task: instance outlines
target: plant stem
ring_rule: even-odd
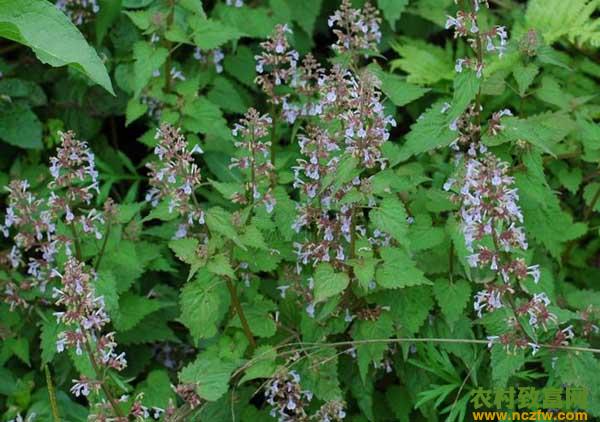
[[[115,413],[119,417],[123,417],[124,415],[117,402],[104,382],[104,376],[102,376],[100,369],[93,354],[90,344],[89,339],[86,334],[86,340],[84,344],[85,349],[97,378],[100,383],[101,388],[103,392],[108,400]],[[79,328],[84,332],[83,326]]]
[[[74,224],[73,223],[69,225],[74,238],[76,253],[76,257],[78,261],[81,261],[82,257],[81,245],[80,242],[78,234]]]
[[[350,249],[349,254],[350,259],[353,259],[355,256],[356,231],[356,207],[352,207],[351,216],[350,238]]]
[[[101,261],[105,253],[106,248],[108,241],[108,237],[109,237],[112,224],[112,221],[109,220],[104,237],[103,241],[98,257],[94,266],[94,271],[97,272],[100,266]]]
[[[589,205],[588,205],[584,211],[583,216],[584,221],[587,221],[591,215],[594,209],[596,204],[600,198],[600,188],[599,186],[592,200]]]
[[[275,187],[277,179],[275,168],[276,151],[277,135],[276,130],[277,126],[278,114],[276,108],[274,104],[272,104],[271,107],[272,122],[271,137],[271,141],[270,158],[273,169],[271,172],[271,187]]]
[[[166,47],[168,51],[167,59],[166,59],[164,67],[165,79],[165,83],[164,92],[168,94],[171,90],[171,77],[170,73],[172,64],[171,55],[172,42],[167,40],[166,41]],[[166,24],[166,32],[170,29],[173,24],[174,20],[174,14],[175,0],[169,0],[169,7],[170,9]]]
[[[226,283],[229,290],[232,302],[232,306],[238,315],[244,332],[249,342],[252,350],[256,348],[256,342],[241,305],[238,294],[237,295],[237,290],[233,282],[230,278],[226,278]]]
[[[56,395],[54,387],[52,380],[50,371],[47,364],[43,366],[44,368],[46,380],[48,390],[49,398],[53,420],[55,422],[59,422],[61,421],[57,404]]]
[[[449,269],[449,279],[451,284],[453,284],[454,268],[454,245],[451,239],[450,243],[449,254],[448,260],[449,259],[448,263]]]

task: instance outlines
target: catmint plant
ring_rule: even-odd
[[[502,335],[488,337],[492,345],[495,340],[500,343],[508,350],[530,347],[533,354],[539,351],[538,339],[550,330],[555,331],[559,323],[558,317],[550,311],[550,300],[545,293],[537,293],[528,299],[529,294],[522,284],[529,280],[539,284],[541,273],[539,265],[526,263],[525,254],[529,246],[523,225],[524,219],[519,203],[519,195],[508,163],[498,158],[482,141],[484,130],[481,122],[482,108],[479,91],[476,103],[468,106],[467,110],[451,123],[450,128],[457,136],[450,146],[456,153],[455,159],[458,167],[458,180],[451,178],[444,185],[445,190],[455,189],[454,198],[460,205],[460,224],[466,247],[470,254],[467,258],[468,265],[473,268],[491,272],[495,275],[485,288],[476,294],[473,306],[477,316],[481,318],[484,312],[492,312],[505,308],[509,309],[512,316],[508,317],[506,332]],[[467,37],[476,54],[476,59],[458,59],[456,71],[462,73],[462,66],[467,64],[479,79],[484,69],[484,45],[487,52],[496,52],[501,56],[505,48],[507,35],[505,28],[496,26],[486,32],[478,26],[479,0],[471,3],[471,11],[460,10],[455,18],[450,16],[445,27],[454,29],[456,37]],[[487,125],[487,135],[494,137],[503,131],[502,118],[513,114],[508,108],[492,114]],[[572,327],[555,332],[554,343],[566,345],[574,336]],[[499,37],[499,45],[494,44],[493,37]]]

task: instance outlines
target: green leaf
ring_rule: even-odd
[[[189,282],[182,288],[180,296],[181,316],[181,322],[189,329],[192,336],[197,343],[201,339],[213,337],[217,334],[219,325],[227,312],[229,305],[229,294],[224,281],[212,275],[207,270],[203,269],[196,276],[193,281]]]
[[[267,338],[271,337],[276,334],[277,328],[276,324],[270,313],[277,309],[275,303],[259,295],[254,298],[253,303],[243,303],[242,307],[253,334],[258,337]],[[241,328],[241,323],[237,313],[230,323],[230,326],[234,327]]]
[[[148,110],[148,106],[142,103],[136,98],[132,98],[127,102],[126,111],[126,121],[125,126],[127,126],[144,115]]]
[[[116,279],[112,271],[105,269],[98,271],[98,276],[94,283],[94,287],[96,296],[103,297],[104,302],[107,312],[112,316],[117,311],[119,306],[118,298],[118,292],[116,287],[117,283]]]
[[[251,37],[258,38],[267,38],[272,31],[274,26],[278,23],[277,19],[269,9],[262,7],[243,8],[231,7],[225,7],[219,10],[219,14],[221,18],[221,22],[244,33]]]
[[[204,354],[200,354],[195,361],[183,368],[179,374],[179,378],[182,383],[187,383],[196,384],[196,392],[202,398],[208,401],[216,401],[227,392],[229,381],[231,374],[236,367],[233,363],[223,361],[216,357]]]
[[[214,256],[208,261],[207,265],[207,269],[212,273],[216,275],[225,276],[235,280],[236,276],[234,271],[231,266],[230,261],[228,257],[225,253],[221,253]]]
[[[476,72],[472,71],[464,71],[464,72],[457,74],[454,80],[454,94],[450,109],[448,112],[448,119],[453,120],[459,117],[473,101],[476,97],[480,89],[481,79],[477,77]]]
[[[491,355],[492,378],[495,386],[504,387],[507,385],[509,378],[515,374],[525,363],[525,351],[521,349],[508,353],[501,344],[494,344],[492,348]]]
[[[578,238],[587,232],[587,226],[582,223],[574,223],[572,216],[563,210],[559,200],[548,186],[541,169],[541,164],[537,164],[540,168],[536,170],[530,161],[527,174],[517,174],[515,180],[519,191],[520,201],[527,231],[538,241],[543,244],[553,257],[559,259],[566,242]]]
[[[395,322],[399,327],[399,333],[404,336],[411,336],[415,334],[427,319],[430,312],[434,305],[431,288],[421,286],[419,287],[411,287],[399,290],[383,291],[376,294],[377,303],[382,306],[389,306],[390,310]]]
[[[210,50],[219,47],[229,41],[236,40],[245,35],[245,34],[235,28],[210,19],[204,19],[198,16],[191,16],[188,20],[189,24],[193,31],[192,37],[196,45],[203,50]]]
[[[32,112],[30,108],[22,104],[18,103],[17,104],[0,106],[0,138],[7,143],[15,146],[27,149],[42,149],[42,125],[35,113]]]
[[[207,95],[207,98],[213,103],[218,105],[224,110],[229,112],[242,114],[246,112],[250,104],[250,99],[244,89],[238,85],[235,84],[225,77],[217,77],[214,81],[214,85]]]
[[[411,84],[405,81],[400,77],[396,75],[382,72],[379,76],[382,82],[381,89],[383,92],[396,106],[401,107],[421,97],[431,90],[430,89]]]
[[[395,240],[402,244],[407,244],[407,237],[408,227],[406,210],[403,203],[398,199],[394,197],[386,197],[381,201],[379,206],[371,211],[369,215],[374,225],[380,230],[391,235]]]
[[[372,257],[358,257],[350,262],[350,265],[352,265],[353,270],[359,284],[365,291],[367,291],[370,283],[374,280],[375,274],[375,270],[378,260]]]
[[[412,156],[433,150],[434,148],[447,147],[458,135],[450,129],[450,120],[447,114],[443,114],[443,101],[438,101],[421,115],[417,121],[411,126],[411,130],[406,136],[406,141],[401,150],[399,161],[403,161]]]
[[[380,264],[376,272],[376,281],[381,287],[393,289],[419,285],[431,285],[433,283],[427,279],[422,271],[417,268],[415,262],[414,263],[402,249],[388,247],[381,250],[381,256],[384,262]]]
[[[469,283],[463,279],[452,283],[444,279],[439,279],[434,283],[433,291],[436,299],[447,321],[451,326],[460,319],[466,306],[470,299],[471,295],[471,289]]]
[[[248,381],[259,378],[270,378],[276,371],[278,366],[276,362],[277,356],[277,351],[273,346],[265,345],[266,346],[261,346],[256,349],[249,367],[245,371],[244,375],[239,382],[241,384]]]
[[[41,356],[42,363],[44,364],[48,363],[52,361],[57,352],[56,343],[58,335],[61,330],[59,325],[54,317],[47,319],[47,321],[42,321],[40,338]]]
[[[204,97],[199,97],[192,101],[186,102],[183,108],[183,113],[185,116],[184,125],[188,130],[217,136],[228,141],[231,137],[231,132],[227,125],[227,121],[225,120],[219,107]]]
[[[97,45],[101,44],[106,34],[121,12],[122,5],[120,0],[99,0],[99,12],[95,20],[96,40]]]
[[[363,340],[383,340],[387,339],[393,335],[393,321],[389,314],[384,313],[375,321],[366,320],[357,322],[353,332],[353,339],[358,341]],[[384,342],[373,342],[375,343],[357,344],[356,346],[358,357],[358,363],[360,375],[364,382],[366,382],[370,363],[379,363],[388,347],[388,344]]]
[[[307,0],[303,1],[291,0],[287,0],[287,3],[291,11],[291,15],[301,28],[305,31],[307,35],[312,36],[317,18],[319,16],[322,5],[322,0]]]
[[[408,4],[408,0],[378,0],[378,5],[380,10],[382,11],[385,18],[389,23],[391,28],[394,29],[397,21]]]
[[[239,237],[236,230],[231,221],[232,217],[230,213],[220,207],[211,207],[206,213],[206,223],[211,232],[222,234],[226,238],[232,240],[243,249],[246,249]]]
[[[169,373],[165,370],[159,369],[155,369],[148,373],[145,380],[136,387],[136,393],[144,393],[143,402],[146,407],[156,407],[164,409],[168,406],[170,399],[175,400],[175,395],[171,386],[171,381],[169,377]]]
[[[169,247],[180,260],[190,265],[190,269],[187,280],[190,280],[198,270],[205,262],[205,260],[200,258],[197,253],[199,242],[196,238],[185,238],[181,239],[177,239],[169,241]]]
[[[160,312],[156,312],[144,318],[143,324],[139,324],[131,330],[117,333],[117,343],[120,345],[125,345],[160,342],[171,342],[178,343],[180,340],[166,323],[168,322]]]
[[[595,183],[591,183],[587,185],[584,189],[583,197],[585,202],[588,207],[592,205],[592,202],[594,202],[592,212],[600,212],[600,202],[598,199],[598,195],[600,195],[600,183],[596,182]]]
[[[109,268],[114,276],[116,281],[116,291],[120,293],[127,291],[132,284],[141,276],[144,270],[144,262],[139,257],[134,243],[130,241],[122,240],[115,249],[108,250],[105,254],[102,263],[102,268]]]
[[[155,299],[149,299],[143,296],[139,296],[133,293],[127,292],[120,297],[119,304],[119,311],[113,318],[113,323],[116,329],[120,331],[126,331],[135,327],[148,315],[166,306],[166,303]]]
[[[596,0],[572,0],[565,2],[562,0],[529,0],[525,17],[527,27],[532,27],[539,31],[547,43],[552,43],[562,37],[567,38],[570,42],[580,44],[589,43],[595,46],[600,45],[600,33],[597,22],[594,18],[594,14],[597,10],[598,4]]]
[[[406,38],[401,38],[399,42],[391,44],[393,49],[402,57],[391,62],[392,70],[400,69],[408,74],[407,79],[408,83],[415,83],[421,85],[430,85],[442,80],[453,80],[455,76],[453,59],[451,51],[445,50],[439,47],[421,40]]]
[[[104,64],[94,49],[88,45],[84,37],[65,15],[58,10],[54,5],[44,0],[0,0],[0,36],[24,44],[32,49],[40,61],[55,67],[68,65],[82,73],[114,95],[112,85]]]
[[[349,279],[346,273],[336,273],[330,264],[322,263],[317,266],[314,275],[314,285],[315,301],[320,302],[338,294],[345,290],[349,283]]]
[[[443,242],[445,238],[445,229],[441,227],[434,227],[431,216],[426,213],[421,214],[416,214],[414,217],[414,223],[409,226],[409,230],[408,237],[411,251],[416,252],[431,249]]]
[[[575,122],[565,113],[559,112],[554,113],[546,112],[523,119],[515,117],[506,117],[502,119],[503,130],[494,138],[488,135],[484,136],[485,142],[494,145],[507,141],[514,142],[520,139],[526,141],[548,153],[554,155],[558,143],[576,128]]]
[[[165,71],[162,67],[166,60],[169,54],[167,49],[163,47],[154,48],[152,44],[142,41],[140,41],[135,43],[133,47],[134,69],[134,82],[133,84],[135,97],[138,97],[152,78],[155,70]]]
[[[520,96],[524,96],[528,89],[539,72],[539,68],[536,64],[532,63],[527,65],[519,64],[514,68],[512,73],[517,83],[518,88]]]

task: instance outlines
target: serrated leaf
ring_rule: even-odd
[[[175,398],[168,372],[166,370],[156,369],[148,373],[145,380],[139,384],[135,391],[138,393],[144,393],[143,402],[145,406],[162,408],[163,409],[167,407],[170,399],[174,400]]]
[[[41,358],[43,365],[52,361],[57,352],[56,342],[58,335],[60,331],[60,326],[56,321],[54,316],[46,321],[42,322],[40,336]]]
[[[498,344],[494,344],[491,353],[492,379],[497,387],[505,387],[510,377],[514,375],[525,363],[525,351],[521,349],[508,353],[502,345]]]
[[[218,326],[227,312],[229,305],[229,294],[224,281],[212,275],[206,270],[202,269],[198,274],[193,281],[189,282],[182,288],[180,296],[181,315],[180,320],[189,330],[196,342],[202,339],[212,337],[217,334]]]
[[[527,90],[531,85],[539,71],[539,67],[533,63],[525,65],[519,64],[514,68],[512,73],[517,83],[518,88],[520,96],[524,96]]]
[[[450,121],[448,115],[443,113],[443,101],[438,101],[423,113],[411,127],[411,131],[406,136],[406,142],[402,146],[399,161],[403,161],[414,155],[423,153],[441,147],[447,147],[458,135],[450,129]]]
[[[375,321],[366,320],[357,322],[353,332],[353,339],[358,341],[363,340],[384,340],[393,335],[393,324],[392,319],[389,314],[384,313]],[[384,342],[373,342],[375,343],[357,344],[356,346],[358,357],[358,363],[360,375],[364,382],[366,382],[369,366],[373,363],[379,363],[388,347],[388,344]]]
[[[415,262],[411,260],[403,250],[396,248],[387,247],[382,249],[380,253],[383,261],[376,270],[376,281],[379,286],[390,289],[401,288],[418,285],[430,285],[433,283],[425,277],[423,272],[417,268]]]
[[[133,85],[135,97],[138,97],[142,91],[153,77],[153,72],[157,70],[162,70],[162,67],[168,56],[168,50],[163,47],[154,47],[151,43],[140,41],[133,45],[134,71],[134,76]]]
[[[183,368],[179,374],[179,378],[182,383],[196,384],[196,393],[203,399],[209,401],[213,401],[217,400],[227,392],[229,381],[231,374],[236,367],[233,363],[221,361],[219,358],[208,355],[200,354],[196,360]]]
[[[360,286],[366,291],[368,290],[370,283],[374,280],[375,274],[375,270],[378,260],[372,257],[360,257],[351,261],[350,264],[352,267],[355,275]]]
[[[217,21],[209,19],[205,19],[199,16],[192,16],[187,20],[193,32],[192,37],[196,45],[203,50],[210,50],[219,47],[229,41],[236,40],[245,35],[245,34],[234,27],[229,26]]]
[[[391,28],[394,29],[397,21],[408,4],[408,0],[378,0],[378,5],[380,10],[382,11],[385,18],[389,23]]]
[[[463,314],[465,308],[471,297],[471,289],[469,283],[464,280],[458,280],[452,283],[444,279],[438,279],[433,286],[433,291],[436,299],[448,323],[452,326]]]
[[[325,263],[321,263],[317,267],[314,274],[314,293],[315,295],[314,300],[317,302],[323,301],[330,297],[334,296],[345,290],[349,283],[349,279],[346,273],[335,272],[331,265]]]
[[[314,29],[316,20],[320,12],[322,4],[322,0],[309,0],[305,1],[287,0],[287,3],[291,11],[291,16],[308,35],[312,36]]]
[[[129,292],[122,295],[119,301],[119,310],[113,318],[113,324],[118,331],[126,331],[132,329],[148,315],[166,306],[166,303],[155,299],[149,299],[143,296],[139,296]]]
[[[236,229],[232,223],[232,215],[221,207],[211,207],[206,213],[206,223],[211,232],[218,233],[224,236],[225,238],[233,240],[239,247],[245,250],[246,249],[239,237]]]
[[[394,197],[386,197],[380,202],[379,206],[370,211],[369,215],[374,225],[380,230],[392,236],[397,241],[402,244],[406,244],[408,239],[407,240],[408,227],[406,210],[403,203],[398,199]]]
[[[277,328],[276,324],[270,313],[277,309],[275,303],[259,295],[254,298],[252,303],[243,303],[242,307],[253,334],[258,337],[267,338],[271,337],[276,334]],[[230,326],[241,328],[241,323],[237,314],[231,319]]]
[[[42,125],[35,113],[30,108],[23,104],[17,103],[18,104],[0,105],[0,139],[11,145],[26,149],[40,149],[43,147],[42,140]]]
[[[421,40],[407,38],[403,38],[398,42],[392,44],[392,48],[402,57],[391,62],[392,70],[399,68],[408,73],[407,82],[421,85],[430,85],[442,80],[451,80],[455,77],[454,70],[454,64],[452,60],[452,53],[434,45]]]
[[[229,257],[226,254],[222,253],[211,257],[207,263],[207,268],[212,274],[228,277],[231,279],[235,279],[236,277],[235,273],[230,263]]]
[[[244,375],[240,380],[239,384],[258,378],[270,378],[276,371],[278,366],[276,362],[277,356],[277,351],[273,346],[265,345],[257,348],[254,353],[253,358],[248,369],[245,370]]]

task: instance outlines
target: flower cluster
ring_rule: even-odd
[[[4,224],[0,228],[5,237],[9,237],[12,231],[16,231],[13,237],[14,245],[5,258],[14,270],[18,270],[24,263],[24,254],[28,255],[27,274],[32,278],[21,283],[20,288],[27,290],[37,286],[43,292],[50,278],[51,271],[55,268],[55,259],[62,247],[67,255],[71,257],[73,242],[68,236],[58,233],[57,224],[64,224],[76,232],[92,235],[99,240],[103,237],[101,229],[105,221],[105,214],[93,208],[82,209],[79,207],[89,205],[98,189],[98,174],[95,167],[94,155],[85,142],[76,140],[72,132],[60,133],[61,141],[56,156],[50,158],[50,168],[51,180],[48,185],[51,194],[46,198],[39,197],[30,191],[30,184],[24,180],[13,180],[8,187],[9,194]],[[19,294],[14,283],[5,287],[5,300],[10,301],[11,307],[27,305],[19,298]],[[111,208],[112,201],[106,204]]]
[[[275,198],[271,191],[270,182],[273,176],[274,169],[270,159],[270,152],[271,142],[263,140],[267,137],[272,121],[268,114],[260,115],[257,110],[250,108],[244,116],[234,127],[232,131],[233,135],[241,140],[236,142],[235,146],[241,151],[240,157],[232,158],[230,168],[238,168],[247,173],[246,193],[238,192],[231,198],[233,202],[241,204],[254,204],[260,201],[265,205],[267,212],[271,213],[276,203]]]
[[[351,208],[343,205],[339,210],[334,210],[332,205],[337,202],[336,195],[344,193],[334,191],[333,187],[323,185],[323,176],[336,173],[339,156],[333,154],[340,150],[339,146],[330,136],[327,130],[314,126],[307,126],[306,134],[298,136],[301,151],[308,159],[297,159],[298,165],[294,167],[295,178],[294,187],[298,188],[307,196],[307,201],[297,206],[298,213],[293,227],[297,233],[304,228],[314,228],[321,239],[309,240],[302,243],[298,242],[294,244],[298,258],[298,273],[301,269],[301,265],[311,264],[315,265],[320,262],[330,262],[332,252],[337,263],[345,262],[345,256],[343,240],[350,242]]]
[[[340,7],[328,20],[329,27],[333,28],[333,32],[338,38],[336,42],[332,47],[337,53],[353,52],[360,50],[375,50],[381,39],[381,32],[380,28],[381,20],[379,16],[379,11],[368,2],[364,5],[362,9],[353,9],[350,0],[342,0]]]
[[[520,250],[526,250],[528,246],[523,227],[519,226],[524,220],[518,202],[518,194],[513,185],[515,180],[508,174],[508,164],[500,160],[492,154],[487,153],[480,158],[468,158],[465,164],[465,171],[460,191],[462,228],[467,247],[473,253],[468,260],[471,267],[481,267],[488,266],[492,271],[497,272],[506,283],[511,282],[511,276],[520,281],[531,275],[536,283],[539,281],[539,266],[526,266],[523,259],[513,257],[514,253]],[[493,247],[480,243],[485,237],[493,239]],[[473,245],[478,242],[476,252]]]
[[[479,51],[476,58],[458,58],[454,69],[458,72],[462,72],[463,68],[469,68],[475,70],[478,77],[481,77],[484,68],[483,53],[484,46],[487,52],[491,53],[496,52],[501,58],[507,47],[507,41],[508,35],[505,27],[501,26],[495,26],[487,31],[482,31],[479,26],[478,22],[479,0],[472,0],[472,11],[458,10],[456,17],[448,16],[445,26],[446,29],[454,28],[454,38],[461,37],[466,38],[473,48]],[[487,2],[482,2],[488,7]]]
[[[292,371],[280,373],[270,380],[265,392],[266,401],[272,408],[270,413],[272,417],[277,417],[280,422],[295,421],[304,421],[308,420],[306,409],[307,402],[312,401],[312,393],[309,391],[302,390],[300,383],[300,377],[298,373],[292,370]]]
[[[277,87],[289,83],[296,71],[299,55],[296,50],[291,49],[286,35],[292,33],[291,29],[286,25],[277,25],[269,39],[260,44],[263,51],[260,55],[255,56],[256,62],[256,70],[259,75],[256,78],[256,82],[269,97],[269,101],[275,104],[280,104],[285,97],[276,92]]]
[[[202,153],[202,149],[197,145],[190,149],[188,143],[179,128],[175,128],[169,125],[163,125],[157,130],[156,137],[158,142],[153,152],[159,160],[146,165],[150,170],[150,184],[151,188],[146,195],[146,200],[156,207],[162,199],[168,201],[168,209],[170,213],[177,211],[185,220],[180,226],[176,234],[177,238],[185,237],[189,228],[196,222],[204,225],[204,212],[198,208],[194,194],[200,183],[201,179],[199,167],[195,164],[193,154]]]
[[[74,24],[80,26],[90,21],[99,12],[100,8],[97,0],[56,0],[56,7],[62,11],[66,15],[67,15]]]
[[[200,48],[196,47],[194,54],[194,58],[202,63],[206,64],[210,63],[214,66],[216,73],[223,73],[223,67],[222,62],[225,57],[223,51],[219,48],[211,50],[206,54],[203,54]]]
[[[322,111],[322,106],[318,97],[319,91],[319,84],[323,81],[324,70],[310,52],[303,59],[301,64],[292,78],[290,82],[290,87],[294,88],[301,100],[300,104],[294,103],[288,101],[288,97],[284,96],[282,99],[282,114],[285,120],[290,124],[294,123],[299,116],[313,116],[320,115]]]
[[[339,118],[344,129],[343,136],[346,154],[352,155],[358,159],[361,166],[368,169],[378,166],[382,169],[385,168],[385,161],[382,155],[381,147],[389,138],[389,126],[396,127],[396,122],[392,117],[385,114],[381,99],[381,92],[378,88],[378,79],[366,71],[357,81],[350,77],[347,95],[343,101],[345,107],[340,109],[337,100],[337,93],[333,98],[328,94],[324,101],[324,109],[328,109],[332,106],[341,110]],[[330,85],[326,83],[324,87]]]
[[[324,404],[319,410],[312,418],[321,422],[340,422],[344,420],[346,416],[345,407],[345,402],[337,400],[333,400]]]
[[[199,396],[196,391],[196,384],[179,384],[172,387],[176,394],[177,394],[189,405],[191,409],[195,409],[202,403],[202,399]]]
[[[67,329],[59,333],[56,345],[57,351],[61,352],[69,348],[74,349],[76,354],[82,355],[86,350],[95,367],[110,368],[120,371],[125,368],[127,364],[124,353],[119,354],[115,352],[116,343],[114,339],[114,333],[100,334],[110,320],[104,308],[104,301],[102,296],[96,296],[93,282],[96,276],[93,271],[87,271],[84,263],[80,262],[75,258],[69,258],[65,264],[63,273],[53,270],[53,276],[60,279],[60,288],[54,288],[54,296],[56,300],[56,305],[64,309],[54,313],[59,323],[65,325]],[[99,389],[102,381],[85,378],[77,379],[71,390],[76,396],[83,395],[88,395],[90,391]]]

